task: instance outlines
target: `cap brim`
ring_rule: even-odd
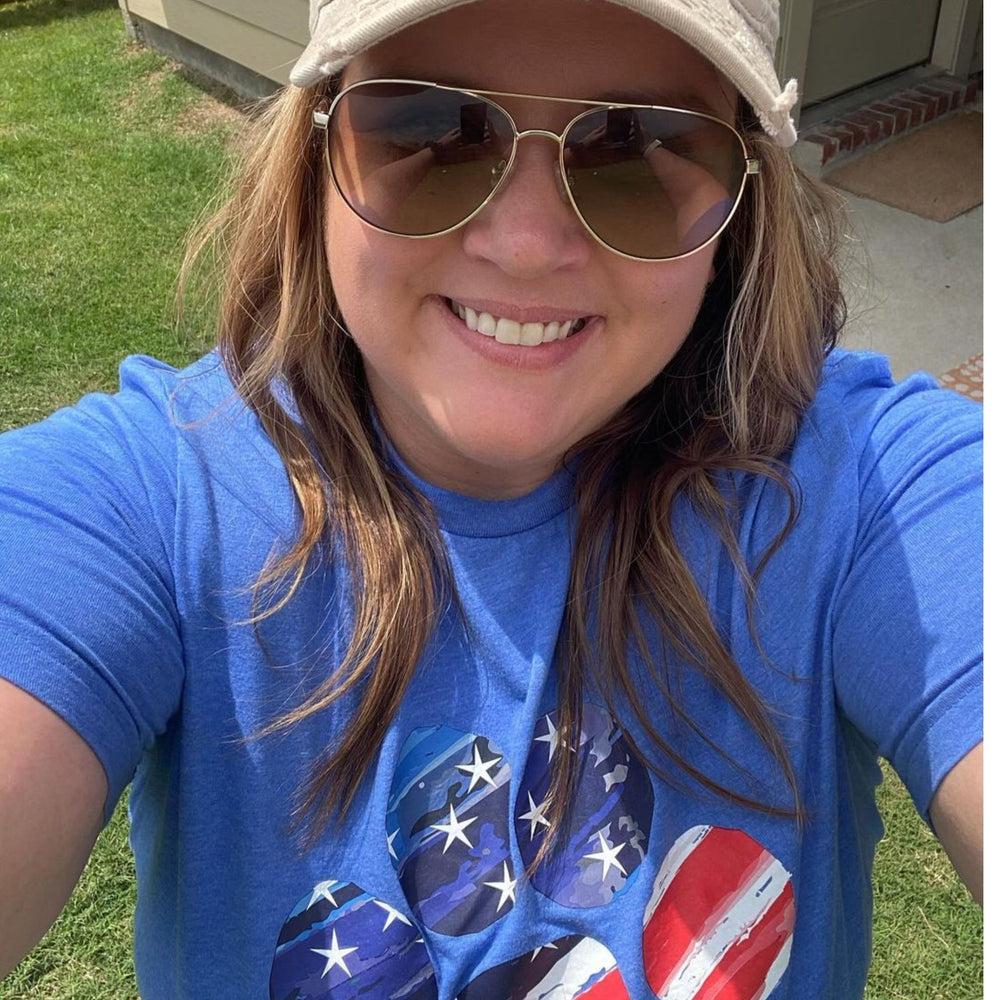
[[[382,13],[359,12],[354,4],[328,4],[321,9],[309,43],[290,73],[290,82],[296,86],[308,87],[340,72],[352,58],[376,44],[414,24],[450,9],[471,3],[477,0],[396,0],[396,3],[382,3]]]

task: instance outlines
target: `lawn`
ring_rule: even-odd
[[[198,355],[207,342],[203,334],[177,333],[170,309],[184,235],[217,188],[239,114],[175,63],[126,43],[116,0],[29,0],[0,6],[0,390],[0,430],[35,420],[89,391],[114,389],[118,362],[128,353],[149,353],[180,366]],[[917,819],[904,789],[890,771],[879,797],[888,832],[876,856],[875,952],[867,1000],[975,1000],[982,997],[982,919],[927,828]],[[127,844],[127,820],[120,805],[63,916],[38,947],[0,986],[2,1000],[130,1000],[137,996],[130,958],[134,872]]]
[[[127,44],[115,0],[36,0],[0,6],[0,234],[0,430],[43,417],[57,406],[74,401],[82,391],[114,388],[119,359],[132,352],[151,353],[178,365],[195,357],[202,346],[180,339],[171,320],[171,300],[179,250],[188,229],[217,186],[227,137],[239,114],[202,92],[179,67],[154,54]]]

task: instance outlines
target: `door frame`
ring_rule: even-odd
[[[959,77],[966,77],[971,70],[976,38],[983,15],[983,0],[940,0],[940,7],[930,61],[931,66]],[[815,0],[783,0],[781,33],[777,44],[776,65],[779,79],[783,82],[792,77],[804,82]],[[796,108],[796,119],[801,106],[801,102]]]

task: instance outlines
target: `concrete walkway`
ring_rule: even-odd
[[[841,191],[848,204],[849,219],[856,239],[849,247],[845,261],[845,291],[850,315],[842,339],[843,346],[880,351],[888,356],[896,379],[920,369],[938,376],[983,352],[983,231],[984,211],[981,205],[946,223],[938,223],[874,201]],[[967,109],[983,112],[982,92]]]
[[[982,205],[946,223],[937,223],[867,199],[846,194],[852,224],[859,242],[852,246],[846,266],[846,289],[850,317],[842,339],[843,346],[876,350],[888,355],[897,379],[921,368],[938,376],[983,351],[983,209]]]

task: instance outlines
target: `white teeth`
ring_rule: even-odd
[[[544,325],[541,323],[528,323],[522,325],[521,332],[521,344],[524,346],[537,346],[543,342]]]
[[[546,324],[535,322],[522,324],[505,317],[495,317],[486,312],[478,312],[451,299],[451,309],[470,329],[488,337],[495,338],[499,343],[529,347],[564,339],[582,329],[586,324],[586,317],[562,322],[550,322]]]
[[[512,320],[505,318],[500,318],[496,324],[496,332],[495,334],[497,342],[512,345],[519,345],[521,342],[521,335],[522,325]]]

